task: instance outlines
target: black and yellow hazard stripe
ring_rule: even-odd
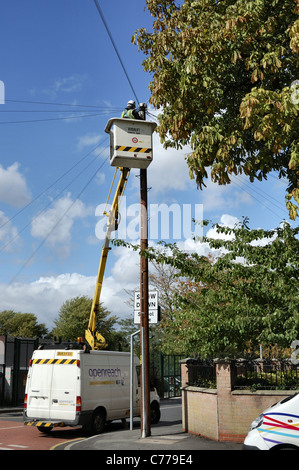
[[[25,421],[23,425],[32,426],[43,428],[64,427],[65,426],[64,422],[58,422],[52,423],[54,422],[33,421]]]
[[[77,359],[59,359],[55,358],[57,359],[34,359],[32,362],[32,364],[75,364],[77,363]]]
[[[130,152],[141,153],[151,153],[152,151],[152,149],[150,148],[134,147],[120,146],[115,146],[115,150],[120,151]]]

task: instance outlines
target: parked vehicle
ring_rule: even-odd
[[[24,415],[24,424],[34,426],[44,433],[57,426],[82,426],[93,433],[103,432],[106,422],[128,418],[130,414],[130,353],[101,350],[100,351],[92,350],[88,352],[77,349],[42,349],[34,352],[30,363],[25,392]],[[138,384],[138,374],[139,360],[135,355],[133,371],[133,416],[140,416],[140,388]],[[151,413],[152,423],[157,423],[160,417],[159,397],[155,389],[151,393]]]
[[[266,410],[252,422],[249,432],[244,442],[243,447],[244,450],[279,450],[290,449],[299,450],[299,392],[278,402]]]

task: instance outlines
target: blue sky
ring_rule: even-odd
[[[152,19],[147,11],[143,0],[101,0],[100,5],[113,39],[131,82],[133,90],[125,74],[103,22],[92,0],[25,0],[1,1],[0,26],[0,80],[5,84],[5,101],[0,107],[0,308],[33,313],[51,329],[63,302],[78,295],[93,296],[102,243],[96,236],[96,226],[103,219],[96,209],[106,202],[114,172],[107,159],[109,142],[104,129],[109,118],[119,116],[127,101],[135,98],[135,92],[139,101],[147,102],[151,96],[148,87],[151,76],[142,69],[143,54],[130,42],[135,30],[142,27],[151,28]],[[243,176],[234,177],[231,185],[222,188],[210,182],[204,191],[197,190],[195,182],[189,179],[185,156],[189,149],[164,151],[156,135],[154,141],[154,160],[148,170],[149,202],[152,211],[150,225],[158,224],[153,212],[162,204],[181,210],[181,217],[202,206],[203,217],[220,223],[232,224],[248,215],[251,228],[275,228],[288,216],[284,203],[286,184],[273,173],[266,182],[252,184]],[[114,248],[110,253],[101,299],[106,307],[121,318],[133,313],[127,304],[128,296],[125,291],[139,288],[139,258],[124,248]],[[138,171],[132,171],[125,194],[125,205],[128,225],[135,233],[137,229],[134,211],[139,201],[139,186]],[[182,230],[176,240],[184,248],[202,250],[189,241],[189,230]],[[155,244],[166,229],[159,225],[152,230],[155,238],[150,242]],[[167,242],[173,238],[173,229],[170,233]]]

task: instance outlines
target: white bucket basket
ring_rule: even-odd
[[[110,165],[113,166],[125,168],[136,168],[143,169],[147,168],[153,159],[152,135],[157,125],[156,123],[147,121],[121,118],[111,118],[106,125],[105,132],[110,133]]]

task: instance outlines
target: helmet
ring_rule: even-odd
[[[127,108],[134,109],[136,106],[135,101],[131,100],[129,102],[128,100],[127,107]]]

